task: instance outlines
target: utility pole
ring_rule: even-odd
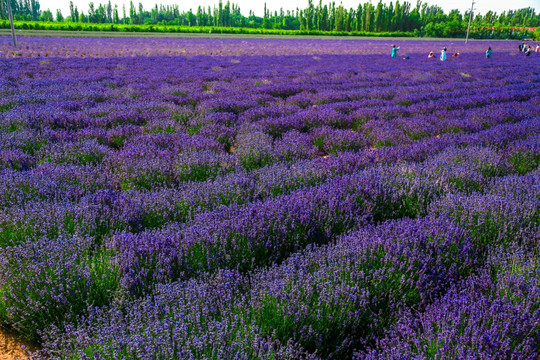
[[[12,9],[11,4],[11,0],[7,0],[7,7],[9,16],[11,31],[12,35],[13,45],[15,47],[17,47],[17,42],[15,32],[13,17]]]
[[[468,28],[467,31],[465,44],[466,43],[467,45],[469,36],[470,29],[472,18],[473,13],[474,9],[475,1],[473,0],[472,3],[469,16]]]

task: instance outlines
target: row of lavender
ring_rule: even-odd
[[[412,145],[345,153],[326,158],[270,166],[247,173],[243,171],[222,176],[214,180],[190,183],[179,189],[157,189],[150,191],[114,191],[114,187],[100,171],[91,167],[43,165],[36,169],[24,172],[9,170],[2,171],[1,199],[4,206],[1,216],[4,231],[0,236],[3,245],[15,245],[22,240],[44,236],[55,237],[61,233],[69,235],[82,231],[87,234],[100,237],[119,229],[135,232],[150,228],[157,228],[171,221],[187,222],[196,215],[220,206],[239,205],[271,199],[276,196],[289,194],[297,189],[318,185],[340,174],[348,174],[380,164],[390,164],[400,160],[421,161],[429,155],[456,146],[498,146],[505,149],[504,158],[512,172],[525,173],[536,167],[538,162],[536,153],[530,149],[535,143],[535,135],[539,130],[535,119],[514,124],[503,124],[487,130],[467,135],[455,134],[419,141]],[[470,173],[456,171],[456,184],[476,182]],[[433,170],[440,165],[432,165]]]
[[[464,61],[444,68],[444,76],[436,76],[441,69],[435,65],[430,73],[418,72],[417,65],[396,70],[391,61],[384,61],[373,74],[368,65],[382,59],[366,56],[346,59],[350,67],[309,58],[248,58],[237,64],[221,58],[199,61],[171,58],[158,73],[151,65],[156,59],[129,60],[114,58],[107,61],[58,60],[55,66],[33,60],[24,65],[25,71],[18,71],[19,63],[7,61],[5,65],[7,75],[2,85],[3,132],[0,165],[17,170],[26,170],[49,164],[99,167],[100,178],[110,179],[108,187],[136,190],[180,186],[187,181],[200,181],[243,169],[250,170],[277,162],[294,162],[340,152],[411,144],[420,139],[452,132],[470,133],[502,123],[519,121],[538,113],[538,106],[525,101],[537,98],[535,83],[538,75],[522,76],[520,62],[500,62],[507,72],[502,80],[499,72],[486,72],[485,65],[479,64],[475,79],[463,72],[470,64]],[[100,72],[80,73],[81,66],[85,68],[99,67]],[[494,82],[504,87],[498,92],[488,91]],[[273,67],[290,69],[282,72],[265,70]],[[400,75],[402,70],[412,76],[405,79]],[[69,80],[58,81],[58,76],[67,76]],[[141,75],[148,81],[141,84]],[[54,79],[41,80],[44,75]]]
[[[447,301],[446,287],[455,286],[454,297],[488,266],[484,262],[496,246],[530,246],[538,218],[537,171],[540,160],[540,93],[537,88],[538,74],[525,59],[498,59],[486,64],[465,58],[446,64],[397,63],[381,56],[319,56],[184,58],[33,59],[5,60],[0,64],[8,75],[0,81],[0,137],[0,177],[0,321],[35,339],[45,340],[48,351],[57,357],[212,358],[324,357],[383,356],[399,342],[402,357],[413,339],[431,339],[416,328],[407,328],[409,338],[396,336],[396,320],[406,315],[424,322],[419,313],[429,317],[432,302]],[[529,334],[509,349],[532,355]],[[384,224],[389,219],[429,217]],[[427,250],[431,259],[424,264],[419,259]],[[535,318],[534,309],[525,307],[523,311]],[[404,263],[403,252],[412,254]],[[410,228],[409,235],[397,231]]]
[[[197,155],[189,155],[187,159],[176,156],[179,152],[202,153],[200,162],[211,167],[216,165],[204,159],[204,152],[223,153],[224,170],[218,167],[216,172],[233,170],[239,164],[249,169],[278,161],[311,158],[326,154],[372,147],[404,145],[422,138],[452,132],[468,132],[490,127],[504,121],[518,121],[539,110],[533,106],[523,110],[522,102],[535,95],[537,75],[526,79],[521,76],[519,63],[513,64],[509,76],[504,78],[504,92],[488,92],[496,78],[478,79],[472,89],[470,75],[461,72],[467,64],[453,64],[450,79],[437,79],[434,74],[421,81],[408,80],[405,84],[393,85],[400,72],[389,72],[385,81],[364,80],[365,71],[357,69],[356,59],[350,57],[350,74],[342,79],[323,79],[323,72],[342,70],[306,58],[289,74],[268,74],[275,83],[257,85],[258,80],[252,78],[252,65],[219,71],[214,80],[193,81],[186,84],[184,79],[176,80],[164,89],[156,85],[140,84],[139,75],[153,60],[135,62],[127,60],[123,66],[131,70],[115,74],[113,65],[105,66],[101,60],[99,66],[108,69],[98,77],[81,78],[74,84],[48,80],[39,86],[30,78],[25,81],[4,81],[4,94],[0,108],[5,110],[2,128],[5,132],[0,157],[2,166],[25,170],[43,163],[70,164],[104,164],[110,174],[123,179],[125,175],[133,179],[124,185],[138,188],[175,183],[190,179],[190,168],[178,167],[178,162],[198,162]],[[195,74],[214,72],[201,66],[178,61],[163,72],[144,74],[151,84],[161,84],[176,74],[184,74],[189,65]],[[49,68],[37,68],[31,77],[50,73]],[[309,62],[318,69],[304,74],[305,62]],[[261,64],[261,58],[252,62],[265,68],[284,64]],[[145,180],[146,172],[157,172],[157,178]],[[231,78],[231,73],[241,71],[248,76]],[[133,169],[124,164],[133,161],[142,163]],[[65,73],[66,65],[56,64],[64,70],[63,76],[77,76]],[[79,72],[80,64],[73,64],[72,72]],[[115,167],[124,171],[115,175]],[[197,135],[187,142],[187,135]],[[293,62],[290,57],[283,62]]]
[[[444,196],[430,205],[427,219],[391,221],[375,227],[366,227],[338,239],[329,246],[313,247],[292,256],[280,265],[243,275],[237,271],[227,270],[206,278],[158,286],[151,296],[104,310],[93,310],[78,328],[56,331],[47,344],[54,355],[87,358],[220,358],[259,359],[336,358],[380,359],[473,357],[530,359],[537,355],[540,289],[538,260],[538,227],[540,223],[539,192],[540,174],[538,170],[523,176],[494,177],[483,193],[455,193]]]

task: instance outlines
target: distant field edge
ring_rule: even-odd
[[[99,37],[122,38],[219,38],[265,38],[269,39],[276,38],[295,38],[304,39],[308,38],[317,39],[377,39],[400,38],[421,39],[413,37],[410,33],[397,34],[389,33],[383,35],[352,35],[338,34],[334,35],[328,34],[322,35],[293,33],[289,34],[263,33],[249,33],[201,32],[173,32],[139,31],[134,32],[124,31],[104,31],[100,30],[96,31],[86,30],[34,30],[16,29],[16,34],[20,36],[73,37]],[[0,29],[0,36],[4,35],[6,36],[11,35],[10,29]]]
[[[70,23],[15,21],[15,29],[22,30],[63,32],[72,33],[103,33],[109,36],[122,36],[128,33],[135,34],[145,34],[138,36],[151,36],[149,34],[154,34],[158,37],[171,37],[192,35],[200,37],[209,35],[213,37],[218,36],[254,35],[258,37],[265,36],[277,37],[284,36],[326,36],[330,37],[339,36],[347,37],[351,36],[384,37],[413,37],[418,35],[412,32],[399,31],[389,32],[338,31],[298,30],[273,29],[225,27],[202,27],[198,26],[158,25],[103,24],[85,23]],[[0,29],[9,30],[10,26],[8,20],[0,20]]]
[[[302,35],[298,34],[292,35],[267,34],[217,33],[163,32],[127,32],[105,31],[80,31],[58,30],[30,30],[16,29],[16,36],[43,37],[88,37],[111,38],[227,38],[268,39],[324,39],[329,40],[333,39],[348,40],[358,40],[362,39],[377,40],[387,40],[393,38],[399,38],[403,40],[465,40],[460,38],[435,38],[404,36],[372,36],[344,35]],[[0,29],[0,36],[11,36],[10,29]],[[469,39],[469,41],[500,41],[506,39]]]

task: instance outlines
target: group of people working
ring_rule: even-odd
[[[519,48],[520,52],[525,52],[526,56],[530,56],[531,46],[524,43],[520,43]],[[447,48],[443,47],[439,57],[441,61],[447,60]],[[397,58],[397,53],[400,48],[393,44],[391,55],[392,58]],[[490,59],[494,51],[489,46],[485,53],[486,58]],[[428,58],[435,58],[435,55],[433,51],[430,51]],[[451,57],[459,57],[459,53],[455,51]],[[540,52],[540,43],[536,47],[536,52]],[[409,59],[409,56],[404,56],[403,59]]]
[[[441,61],[445,61],[447,58],[447,48],[445,47],[441,50],[440,59]],[[397,58],[397,53],[400,48],[395,45],[392,46],[392,50],[391,57],[393,58]],[[490,57],[492,53],[492,51],[490,47],[486,53],[486,57]],[[435,55],[433,51],[430,51],[428,58],[435,58]],[[459,57],[459,53],[458,52],[454,52],[452,56],[453,57]],[[409,59],[409,56],[404,56],[403,59]]]
[[[447,58],[447,48],[445,47],[441,50],[440,59],[441,61],[445,61]],[[434,58],[435,56],[434,52],[432,51],[430,51],[429,55],[428,53],[428,58]],[[454,52],[452,56],[453,57],[459,57],[459,52]],[[491,51],[491,48],[489,48],[489,51]],[[491,57],[491,54],[490,55]]]
[[[527,55],[525,56],[530,56],[531,50],[532,52],[532,47],[526,43],[522,43],[524,42],[520,43],[518,47],[520,52],[523,52]],[[537,44],[535,51],[536,53],[540,52],[540,44]]]

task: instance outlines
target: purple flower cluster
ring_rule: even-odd
[[[441,298],[417,315],[406,314],[386,336],[378,341],[377,349],[356,354],[355,359],[413,359],[436,358],[446,359],[453,358],[493,358],[532,359],[537,357],[540,344],[540,329],[538,325],[540,310],[538,306],[540,299],[539,267],[537,259],[538,253],[526,251],[520,248],[506,249],[497,249],[498,254],[491,256],[486,262],[485,267],[477,274],[453,287]],[[501,257],[501,250],[507,253]]]
[[[538,235],[540,231],[540,75],[531,59],[507,55],[484,59],[488,42],[474,41],[459,58],[431,63],[423,53],[452,43],[404,41],[399,45],[411,55],[410,61],[395,61],[387,54],[391,40],[181,39],[65,39],[23,38],[21,49],[14,49],[0,36],[0,323],[39,343],[48,357],[95,359],[205,358],[226,359],[538,358]],[[513,42],[497,42],[497,53],[514,52]]]
[[[407,216],[414,217],[425,214],[428,204],[437,194],[436,189],[430,188],[425,180],[410,181],[402,178],[392,169],[366,170],[354,175],[341,176],[321,185],[300,190],[264,201],[255,201],[241,207],[237,206],[221,207],[213,211],[196,215],[192,221],[186,224],[173,224],[160,230],[153,230],[137,234],[125,233],[113,236],[111,245],[123,272],[127,290],[138,292],[145,291],[149,285],[188,276],[194,272],[213,271],[220,268],[227,268],[245,271],[285,259],[289,254],[311,244],[327,243],[340,234],[368,223]]]
[[[293,256],[280,265],[254,272],[251,276],[243,276],[233,271],[221,271],[210,278],[159,286],[153,295],[126,304],[127,314],[115,308],[107,311],[95,309],[78,329],[76,337],[58,332],[47,346],[58,347],[75,354],[92,354],[115,358],[134,356],[150,351],[156,356],[171,356],[182,358],[209,356],[216,353],[220,359],[232,354],[239,358],[263,358],[272,354],[281,358],[314,358],[320,356],[340,357],[350,353],[367,335],[378,332],[386,323],[395,321],[396,313],[388,310],[411,306],[423,308],[430,303],[450,284],[467,276],[476,265],[475,250],[465,232],[446,220],[424,219],[396,221],[358,231],[339,239],[332,245],[309,249]]]

